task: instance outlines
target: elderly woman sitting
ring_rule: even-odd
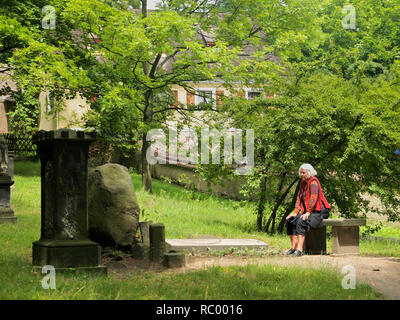
[[[287,233],[290,237],[292,248],[283,254],[288,255],[301,256],[303,251],[303,246],[306,235],[310,229],[310,226],[314,228],[321,228],[322,226],[323,219],[328,217],[331,208],[324,195],[319,180],[315,177],[317,173],[313,167],[309,164],[303,164],[299,169],[299,175],[301,178],[300,187],[295,208],[293,213],[289,214],[286,218]]]

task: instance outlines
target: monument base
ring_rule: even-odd
[[[105,266],[97,266],[93,267],[88,267],[68,268],[55,268],[55,272],[57,273],[68,274],[85,274],[89,273],[94,275],[105,276],[107,275],[107,267]],[[33,270],[36,272],[41,273],[43,267],[35,266],[33,266]]]
[[[101,258],[101,247],[96,243],[89,240],[40,240],[33,243],[33,265],[38,266],[51,265],[58,270],[74,268],[79,269],[95,270],[97,268],[105,268],[100,266]]]
[[[14,214],[13,210],[10,208],[0,208],[0,223],[15,223],[17,222],[17,218]]]

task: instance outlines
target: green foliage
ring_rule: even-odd
[[[362,226],[360,227],[360,231],[362,236],[368,236],[373,234],[378,231],[382,228],[383,224],[382,222],[381,222],[376,225],[370,225]]]
[[[338,0],[326,0],[317,5],[304,2],[304,9],[315,8],[313,17],[311,12],[296,28],[290,24],[293,29],[285,34],[290,41],[289,48],[279,46],[286,41],[281,39],[274,43],[274,37],[266,40],[276,52],[285,68],[279,71],[279,76],[274,75],[275,70],[260,68],[242,76],[247,77],[243,82],[255,85],[259,84],[266,94],[275,93],[275,99],[257,99],[249,101],[233,96],[225,99],[220,121],[214,126],[224,127],[226,123],[237,128],[251,128],[255,130],[255,154],[256,164],[252,175],[247,176],[247,184],[242,191],[245,196],[255,195],[258,203],[256,210],[259,219],[267,211],[266,194],[273,198],[273,209],[265,229],[274,228],[274,222],[270,219],[281,218],[279,228],[283,230],[282,218],[293,210],[293,198],[295,191],[298,167],[305,162],[314,164],[327,197],[334,206],[334,211],[345,217],[353,217],[371,211],[386,215],[391,221],[399,220],[399,197],[397,184],[400,179],[398,162],[393,153],[400,144],[399,115],[399,101],[398,26],[400,10],[398,2],[390,0],[386,2],[362,0],[352,2],[356,10],[356,30],[344,30],[342,23],[345,15],[342,11],[347,2]],[[214,180],[231,173],[215,166],[207,170],[212,174],[203,173],[203,177],[210,177]],[[364,200],[363,194],[377,195],[383,203],[383,208],[370,208],[368,201]],[[235,1],[226,1],[227,8],[235,8]],[[295,21],[296,15],[287,20]],[[263,184],[267,185],[263,194]],[[287,2],[289,8],[293,3]],[[256,81],[265,77],[263,81]]]

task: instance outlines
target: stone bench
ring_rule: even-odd
[[[366,219],[324,219],[322,229],[311,229],[307,235],[304,244],[304,252],[308,254],[326,254],[326,226],[332,226],[332,254],[359,254],[359,226],[366,225]]]

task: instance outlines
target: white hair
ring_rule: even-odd
[[[300,170],[302,170],[302,169],[306,171],[308,175],[309,178],[317,175],[317,173],[313,166],[310,164],[305,163],[301,165],[299,169],[299,177],[300,175]]]

